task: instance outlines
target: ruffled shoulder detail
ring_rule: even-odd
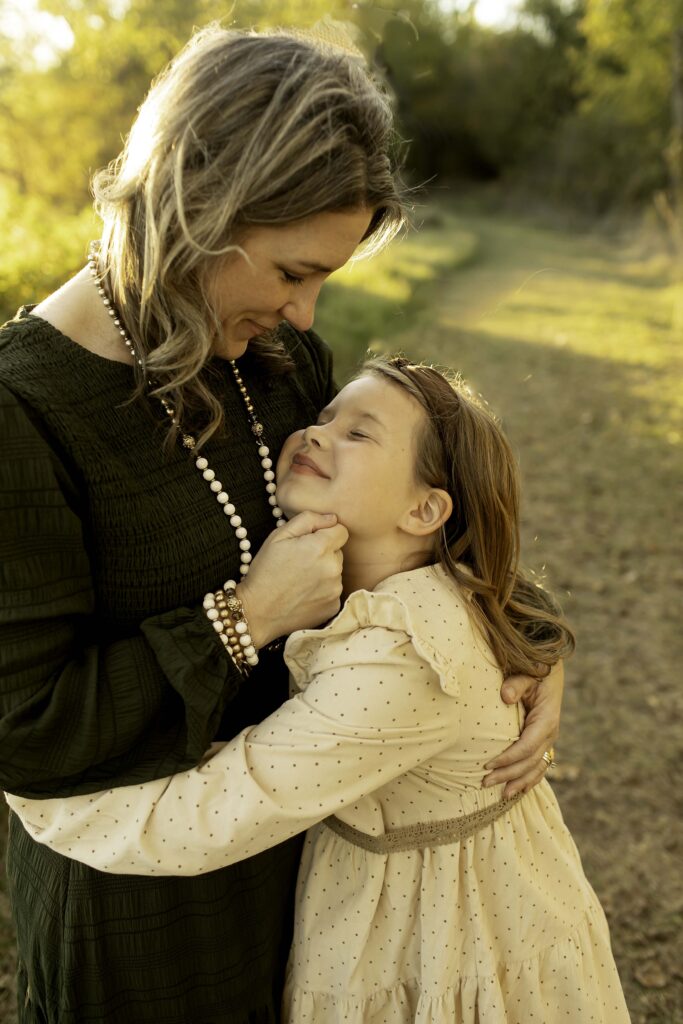
[[[402,586],[373,591],[359,590],[350,595],[338,615],[323,628],[300,630],[291,635],[285,647],[284,656],[296,688],[301,691],[306,688],[315,670],[321,648],[339,644],[339,653],[346,663],[353,660],[353,645],[349,641],[353,634],[373,628],[388,631],[392,634],[402,634],[410,641],[418,656],[430,665],[439,678],[441,689],[450,696],[457,697],[459,693],[458,664],[443,647],[426,633],[421,615],[409,607]],[[390,579],[396,580],[415,574],[405,573]],[[388,581],[380,586],[385,588]]]

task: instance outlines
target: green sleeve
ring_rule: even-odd
[[[79,517],[72,508],[64,469],[15,396],[0,385],[0,429],[6,442],[0,462],[0,787],[19,795],[41,797],[82,793],[164,776],[195,766],[213,738],[226,702],[237,693],[241,679],[200,607],[175,610],[143,621],[139,634],[104,646],[91,642],[97,634],[93,585]]]

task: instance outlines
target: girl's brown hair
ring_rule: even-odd
[[[416,439],[416,476],[421,483],[446,490],[453,500],[453,512],[438,534],[436,557],[452,578],[472,596],[471,609],[505,675],[520,673],[541,677],[551,666],[574,649],[574,636],[554,599],[520,568],[519,475],[513,451],[496,419],[457,377],[451,379],[430,366],[416,365],[401,356],[367,361],[360,372],[377,374],[405,390],[421,405],[426,414],[421,436]]]
[[[119,310],[143,365],[136,367],[139,395],[150,377],[156,382],[155,394],[169,398],[185,425],[196,417],[203,423],[200,445],[220,427],[224,412],[200,373],[212,353],[219,322],[206,297],[211,274],[230,254],[239,253],[240,232],[252,225],[283,225],[317,213],[370,208],[374,213],[368,232],[370,249],[379,248],[401,228],[405,216],[390,102],[358,54],[331,47],[304,35],[278,31],[262,33],[228,30],[212,25],[196,34],[153,84],[118,160],[92,179],[96,208],[104,222],[100,258],[115,307]],[[250,344],[274,366],[285,370],[292,365],[276,333]]]

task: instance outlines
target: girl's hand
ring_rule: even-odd
[[[521,791],[527,792],[543,778],[547,769],[543,754],[552,747],[558,736],[564,683],[564,665],[560,660],[543,680],[527,676],[514,676],[505,680],[501,692],[503,699],[508,705],[522,700],[527,712],[524,728],[519,739],[497,757],[485,765],[489,774],[483,779],[483,786],[507,782],[503,795],[506,799]]]
[[[325,515],[307,511],[293,517],[285,526],[272,531],[251,563],[249,574],[236,588],[242,603],[254,646],[259,649],[278,637],[287,635],[298,629],[315,627],[329,620],[339,611],[342,588],[342,548],[348,538],[348,532],[333,514]]]

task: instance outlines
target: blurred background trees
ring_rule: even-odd
[[[196,27],[218,18],[240,27],[278,24],[308,26],[326,17],[355,30],[359,44],[384,71],[394,89],[402,134],[410,143],[407,169],[412,180],[442,187],[464,182],[495,181],[548,202],[569,204],[591,216],[658,203],[673,232],[683,216],[683,76],[681,0],[527,0],[518,4],[517,17],[492,28],[477,21],[477,3],[466,0],[381,0],[381,6],[362,0],[238,0],[228,14],[220,0],[0,0],[0,306],[6,315],[19,302],[35,297],[38,282],[57,281],[82,262],[84,240],[98,231],[90,207],[88,175],[116,155],[150,81]]]

